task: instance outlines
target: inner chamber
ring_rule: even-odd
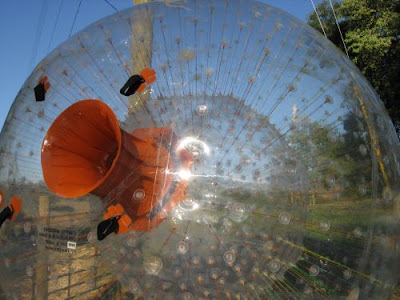
[[[49,129],[43,141],[41,156],[44,180],[51,191],[60,196],[65,197],[78,197],[87,194],[99,186],[110,171],[119,153],[121,145],[121,133],[118,121],[115,115],[107,105],[97,100],[84,100],[74,104],[60,114]]]

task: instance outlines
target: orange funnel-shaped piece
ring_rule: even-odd
[[[83,100],[72,105],[59,115],[49,129],[44,139],[42,147],[42,166],[44,179],[49,189],[54,193],[62,197],[78,197],[90,193],[99,196],[109,205],[120,204],[125,212],[133,221],[129,225],[129,230],[150,230],[156,227],[173,207],[182,200],[185,194],[187,183],[181,180],[172,185],[174,164],[180,163],[189,168],[192,162],[183,155],[174,158],[170,150],[174,144],[175,136],[170,128],[140,128],[129,134],[120,129],[118,119],[110,108],[100,100]]]

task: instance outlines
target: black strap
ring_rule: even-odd
[[[35,98],[37,102],[44,101],[45,99],[45,93],[46,95],[45,87],[43,83],[40,83],[34,88]]]
[[[122,95],[129,96],[133,95],[135,93],[142,83],[145,83],[145,81],[143,77],[139,75],[132,75],[121,89],[120,92]]]
[[[7,206],[7,207],[3,209],[3,210],[0,214],[0,228],[2,225],[6,220],[7,219],[11,219],[12,215],[13,215],[13,211]]]
[[[102,240],[109,235],[114,232],[118,232],[119,227],[118,220],[121,217],[112,217],[112,218],[105,220],[99,223],[97,230],[97,237],[100,242]]]

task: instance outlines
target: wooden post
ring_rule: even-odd
[[[131,51],[130,75],[139,74],[144,67],[151,67],[153,28],[153,10],[148,7],[138,7],[136,10],[135,17],[132,21]],[[150,93],[141,93],[140,95],[136,93],[128,98],[129,102],[129,110],[132,114],[145,106],[150,96]],[[133,4],[135,5],[153,2],[152,0],[133,0]]]
[[[151,57],[153,30],[153,11],[147,7],[139,7],[135,9],[140,10],[140,14],[135,14],[135,17],[132,23],[132,27],[133,37],[131,41],[131,57],[133,64],[133,68],[131,67],[132,75],[137,74],[145,67],[150,67],[151,63]],[[154,1],[148,0],[134,0],[135,5],[152,2]]]
[[[47,252],[45,249],[45,243],[38,243],[37,245],[38,251],[36,271],[35,275],[36,287],[36,299],[40,300],[48,298],[48,261]],[[46,195],[40,195],[39,198],[39,208],[38,206],[40,224],[38,228],[42,228],[49,225],[49,197]]]

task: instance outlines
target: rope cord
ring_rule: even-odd
[[[342,34],[342,32],[338,21],[337,18],[334,7],[331,0],[329,0],[331,8],[332,8],[333,13],[336,23],[337,27],[339,31],[340,35],[345,51],[346,54],[349,59],[349,57],[348,50]]]
[[[47,51],[48,52],[49,52],[53,39],[56,27],[57,27],[61,10],[63,3],[64,0],[61,0],[58,10],[56,18],[56,21],[52,31],[48,46]]]
[[[70,32],[68,37],[70,37],[72,33],[77,17],[81,6],[82,0],[80,0],[77,10],[75,14],[73,22],[71,27]]]
[[[120,11],[118,9],[107,0],[103,0],[116,11]]]
[[[315,5],[313,0],[311,0],[312,5],[317,16],[322,30],[325,37],[327,38],[327,34],[326,33],[320,17],[318,13]]]
[[[44,0],[43,3],[37,26],[36,31],[35,39],[33,45],[32,54],[29,65],[29,71],[33,68],[35,63],[39,44],[41,39],[42,32],[44,21],[46,17],[47,13],[47,0]]]

